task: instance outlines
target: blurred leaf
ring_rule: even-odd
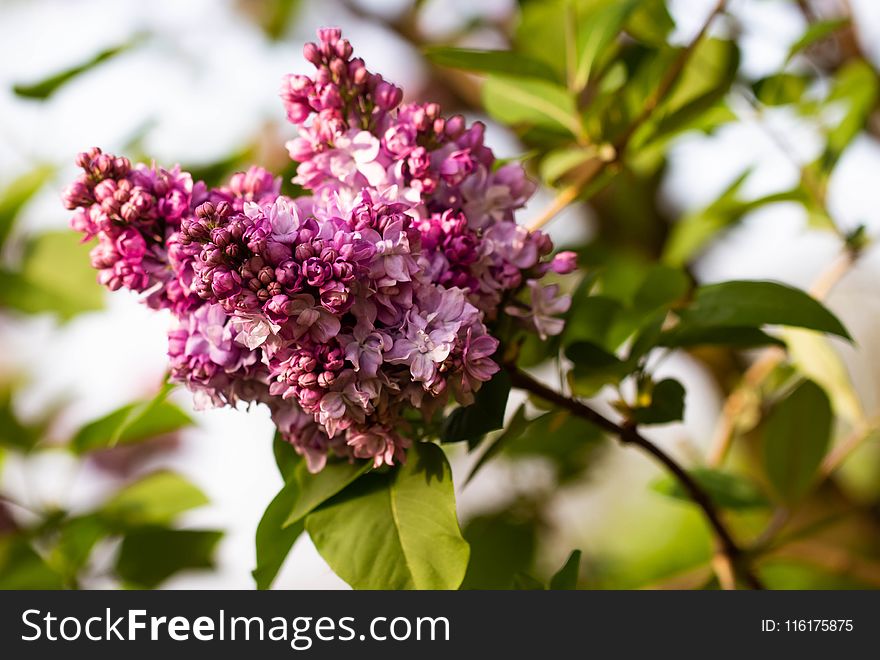
[[[146,34],[137,34],[124,44],[103,50],[84,62],[54,74],[44,79],[34,83],[18,83],[13,85],[13,92],[20,97],[41,100],[46,100],[61,87],[71,80],[101,64],[133,48],[143,42],[146,38]]]
[[[550,579],[549,588],[552,590],[575,590],[577,586],[581,554],[581,550],[574,550],[565,563],[555,575]]]
[[[672,304],[684,296],[687,292],[690,284],[688,277],[681,269],[661,264],[651,265],[642,283],[636,291],[633,300],[633,307],[644,314],[648,314],[656,310]]]
[[[79,242],[77,233],[71,231],[53,231],[36,236],[28,242],[21,267],[18,272],[0,272],[0,306],[7,307],[26,313],[54,312],[66,321],[79,313],[101,309],[103,300],[103,290],[97,285],[95,271],[91,268],[87,248]]]
[[[22,422],[15,412],[13,398],[13,389],[11,384],[0,384],[0,444],[26,451],[34,447],[41,438],[39,430]]]
[[[670,236],[664,248],[663,262],[675,266],[681,266],[693,259],[718,233],[735,225],[747,214],[764,206],[776,203],[791,201],[804,203],[806,199],[805,193],[799,188],[772,194],[749,200],[742,200],[739,196],[740,189],[751,173],[751,168],[742,173],[707,207],[688,214],[673,226]]]
[[[270,587],[295,542],[305,529],[303,520],[290,525],[284,525],[301,494],[299,485],[295,479],[291,479],[285,484],[265,510],[256,531],[256,567],[252,572],[257,588],[263,590]]]
[[[424,53],[430,61],[440,66],[455,68],[484,73],[506,74],[516,78],[537,78],[556,83],[559,79],[553,69],[540,60],[534,59],[521,53],[499,50],[479,50],[463,48],[441,47],[428,47]]]
[[[540,174],[542,181],[551,186],[556,184],[567,174],[596,157],[595,150],[577,146],[566,146],[551,151],[540,161]]]
[[[615,41],[629,15],[638,4],[636,0],[616,0],[612,2],[591,3],[582,14],[571,17],[575,20],[576,64],[571,79],[574,89],[580,91],[586,86],[597,61],[602,53]]]
[[[295,16],[300,9],[302,3],[301,0],[261,0],[257,2],[248,2],[246,8],[253,11],[258,22],[267,36],[274,41],[279,41],[284,37]]]
[[[3,247],[12,229],[16,218],[19,212],[25,205],[43,186],[55,174],[55,167],[48,165],[42,165],[20,176],[11,182],[0,194],[0,250]]]
[[[494,74],[487,77],[482,89],[483,104],[487,112],[494,118],[503,123],[513,125],[532,125],[554,130],[564,130],[576,136],[582,132],[575,110],[574,98],[561,86],[541,80],[516,78]]]
[[[743,476],[708,468],[695,468],[688,471],[690,475],[718,507],[737,510],[767,507],[770,503],[755,483]],[[677,479],[671,476],[667,476],[660,479],[652,484],[652,489],[661,494],[689,502],[693,501]]]
[[[28,589],[59,589],[63,587],[62,577],[44,561],[23,537],[12,534],[0,535],[0,589],[5,590]]]
[[[705,327],[685,325],[674,327],[661,333],[656,345],[671,348],[686,348],[705,345],[723,345],[735,348],[751,348],[771,345],[785,347],[785,342],[754,327]]]
[[[652,424],[662,424],[679,421],[683,418],[685,401],[685,389],[676,379],[664,379],[652,387],[650,404],[631,409],[627,414],[633,423],[645,425]]]
[[[766,473],[777,494],[786,502],[793,503],[806,494],[812,485],[817,471],[831,442],[832,414],[830,402],[824,390],[812,381],[806,380],[774,408],[767,417],[763,433],[763,454]]]
[[[589,342],[576,342],[566,348],[565,354],[567,358],[573,362],[573,368],[569,375],[572,388],[576,393],[582,396],[590,396],[594,394],[605,385],[616,384],[635,369],[636,365],[628,361],[623,361],[599,346]]]
[[[64,523],[59,532],[57,541],[50,556],[50,564],[64,576],[65,583],[69,586],[78,586],[76,580],[77,573],[87,564],[93,549],[97,542],[108,533],[108,528],[98,515],[86,515],[68,519]]]
[[[608,348],[610,345],[609,336],[615,320],[624,308],[620,302],[610,297],[600,295],[596,296],[580,295],[576,293],[573,297],[572,306],[568,315],[562,337],[564,346],[580,341],[590,342]]]
[[[285,527],[300,520],[320,505],[341,491],[359,477],[370,469],[371,465],[368,461],[359,461],[352,463],[344,460],[329,461],[319,473],[310,473],[305,462],[301,463],[294,472],[294,478],[298,485],[298,496],[284,521]]]
[[[512,589],[515,575],[532,569],[537,543],[537,529],[534,521],[505,510],[500,512],[479,516],[470,520],[464,530],[464,537],[470,545],[471,551],[467,572],[461,586],[462,590]]]
[[[760,79],[753,84],[753,89],[758,100],[763,104],[769,106],[778,106],[794,104],[800,101],[810,82],[809,78],[804,75],[782,72]]]
[[[811,331],[791,328],[783,330],[782,336],[788,348],[790,359],[800,373],[821,386],[830,396],[835,413],[852,425],[863,423],[865,415],[860,401],[846,367],[826,336]]]
[[[521,405],[516,411],[512,419],[503,432],[498,435],[482,454],[479,459],[471,470],[465,481],[465,486],[472,480],[480,469],[492,458],[497,455],[502,448],[509,442],[521,436],[531,421],[525,415],[525,406]]]
[[[878,93],[878,80],[876,72],[863,60],[849,60],[835,75],[827,104],[840,107],[843,112],[842,118],[835,120],[828,133],[826,149],[820,159],[819,166],[823,173],[829,174],[844,151],[864,127],[877,101]]]
[[[469,406],[456,408],[445,420],[441,436],[442,442],[451,442],[468,441],[470,446],[474,446],[486,433],[503,427],[506,408],[511,386],[509,375],[505,370],[501,370],[475,394],[475,403]]]
[[[531,421],[519,436],[510,438],[501,449],[505,455],[514,458],[524,457],[528,458],[541,457],[552,461],[556,468],[559,480],[564,481],[578,476],[590,463],[596,449],[600,447],[603,437],[602,433],[597,427],[565,410],[552,410]]]
[[[681,325],[730,327],[759,326],[773,324],[806,328],[837,335],[850,340],[849,334],[837,318],[819,302],[803,291],[778,283],[766,281],[731,281],[698,287],[693,303],[681,313]]]
[[[441,448],[433,444],[416,441],[408,453],[406,463],[391,473],[366,475],[305,518],[306,528],[320,554],[340,577],[356,589],[456,589],[462,581],[468,564],[469,549],[460,532],[456,512],[451,470]]]
[[[222,532],[202,530],[178,530],[156,527],[129,531],[124,537],[116,561],[115,569],[119,577],[128,584],[139,588],[148,589],[154,588],[176,573],[185,570],[214,568],[214,550],[222,537]]]
[[[72,449],[78,453],[107,449],[120,445],[135,443],[155,438],[181,429],[194,424],[193,420],[177,406],[165,400],[173,386],[166,384],[155,398],[128,404],[80,428],[71,442]]]
[[[826,38],[842,28],[849,26],[851,22],[849,17],[818,21],[811,23],[799,39],[791,45],[787,54],[786,61],[790,61],[795,55],[814,44]]]
[[[103,519],[117,526],[128,527],[169,523],[182,512],[208,504],[209,500],[201,490],[182,476],[173,472],[163,470],[148,475],[120,490],[101,507],[100,514]]]
[[[662,46],[666,44],[669,35],[675,27],[674,21],[667,8],[665,0],[640,0],[630,14],[625,27],[626,32],[635,39],[654,46]]]

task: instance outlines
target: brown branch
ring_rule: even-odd
[[[688,473],[672,458],[652,442],[641,435],[634,425],[616,423],[582,402],[567,397],[549,388],[514,366],[507,366],[513,386],[532,393],[586,420],[610,434],[617,436],[622,444],[636,446],[652,456],[677,478],[695,504],[700,508],[714,532],[719,544],[721,553],[734,572],[749,586],[754,589],[763,589],[763,585],[748,564],[748,555],[733,538],[720,516],[710,497]]]

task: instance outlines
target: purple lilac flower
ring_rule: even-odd
[[[280,194],[280,179],[256,166],[232,176],[227,184],[211,190],[183,171],[138,165],[92,148],[76,158],[83,173],[63,194],[73,227],[97,243],[90,256],[103,285],[142,292],[151,308],[168,309],[175,319],[168,341],[172,376],[193,391],[198,405],[234,405],[241,401],[266,404],[282,436],[305,458],[309,471],[321,470],[330,456],[346,460],[371,460],[376,467],[401,463],[412,440],[406,418],[417,410],[428,420],[452,401],[469,406],[479,388],[501,369],[494,359],[500,343],[490,330],[502,309],[525,320],[542,338],[560,332],[570,299],[540,281],[548,271],[563,275],[575,269],[575,254],[566,251],[551,258],[552,244],[547,236],[516,225],[514,211],[524,206],[536,188],[517,163],[497,167],[480,122],[468,126],[461,116],[443,117],[437,103],[402,103],[402,90],[367,69],[337,29],[322,29],[302,54],[316,69],[313,76],[289,75],[282,81],[281,102],[299,134],[286,147],[298,165],[295,179],[309,194],[292,200]],[[514,303],[528,293],[530,303]]]

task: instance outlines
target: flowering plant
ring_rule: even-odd
[[[315,76],[286,75],[280,92],[288,117],[300,133],[286,145],[298,167],[294,181],[310,194],[293,199],[280,194],[280,180],[258,166],[233,176],[226,186],[210,189],[178,168],[138,165],[95,148],[77,156],[83,173],[64,193],[65,206],[75,211],[71,226],[97,242],[90,255],[101,283],[113,290],[124,288],[141,293],[149,307],[170,310],[176,321],[168,336],[172,378],[192,390],[199,406],[265,402],[283,438],[305,457],[310,471],[321,471],[330,454],[350,459],[369,459],[375,467],[402,462],[413,439],[413,415],[417,410],[427,423],[449,402],[472,405],[475,393],[498,371],[499,338],[491,331],[505,313],[519,318],[545,339],[560,332],[569,297],[541,280],[547,272],[566,273],[575,269],[573,253],[552,254],[550,238],[516,224],[514,216],[535,190],[518,163],[500,164],[484,142],[484,126],[479,122],[467,126],[462,116],[443,118],[437,103],[402,103],[403,91],[367,69],[337,29],[322,29],[303,54],[316,68]],[[518,302],[526,291],[531,302]]]

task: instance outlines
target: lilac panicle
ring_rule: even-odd
[[[314,76],[290,75],[284,78],[280,94],[288,117],[299,132],[286,146],[298,165],[294,181],[309,193],[293,200],[280,194],[281,179],[256,166],[232,176],[227,184],[211,190],[182,170],[139,165],[92,148],[76,157],[83,174],[64,191],[64,204],[75,213],[70,223],[88,239],[97,239],[91,260],[106,287],[140,292],[149,306],[170,311],[175,321],[168,340],[172,377],[193,391],[199,406],[266,403],[281,434],[304,457],[310,471],[322,470],[329,456],[370,461],[375,467],[402,462],[412,441],[407,414],[419,410],[427,417],[452,401],[468,406],[482,385],[500,370],[495,358],[500,342],[491,332],[503,309],[544,338],[560,333],[569,299],[540,280],[546,273],[567,274],[576,268],[575,255],[565,251],[553,257],[550,238],[516,224],[515,215],[536,189],[517,163],[499,166],[485,142],[482,123],[467,124],[461,116],[444,117],[436,103],[403,103],[403,90],[368,70],[338,29],[320,29],[317,42],[306,44],[303,55],[315,68]]]

